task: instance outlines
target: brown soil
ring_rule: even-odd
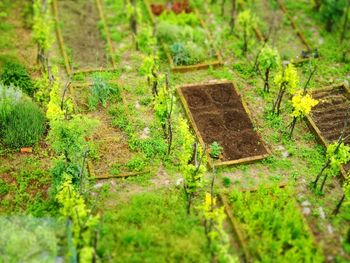
[[[242,104],[241,98],[235,90],[231,83],[200,85],[181,88],[183,94],[189,107],[191,113],[203,140],[208,146],[216,140],[223,148],[223,161],[236,160],[244,158],[267,154],[267,152],[259,136],[255,131],[252,123]]]
[[[347,111],[350,107],[350,94],[346,90],[344,86],[340,86],[329,91],[317,91],[313,92],[313,98],[320,100],[319,104],[314,107],[311,113],[312,118],[320,131],[322,136],[330,143],[337,140],[341,134],[343,129],[345,116]],[[346,135],[350,134],[350,129],[349,124],[345,134]],[[348,171],[350,167],[350,163],[348,163],[344,168]],[[346,143],[350,143],[350,139],[347,139]]]
[[[70,0],[59,0],[58,5],[60,24],[65,44],[71,54],[72,64],[74,68],[77,67],[80,69],[107,67],[108,61],[106,54],[105,45],[98,28],[98,23],[100,19],[95,0],[78,0],[74,1]]]
[[[313,95],[314,98],[320,100],[319,104],[314,107],[312,111],[312,117],[315,123],[319,129],[322,135],[328,142],[332,142],[338,139],[342,131],[344,123],[344,119],[346,115],[346,112],[350,105],[349,95],[343,86],[341,86],[332,90],[328,92],[323,91],[319,92],[314,92]],[[350,131],[350,126],[347,131],[347,135]]]

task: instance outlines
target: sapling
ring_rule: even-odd
[[[348,204],[350,204],[350,181],[350,177],[348,176],[345,181],[342,188],[343,188],[343,194],[340,199],[336,207],[333,212],[334,215],[337,215],[339,212],[342,205],[346,199],[349,200],[347,203]]]
[[[264,90],[265,92],[269,92],[269,80],[270,72],[273,70],[278,69],[278,68],[280,64],[280,57],[278,52],[277,49],[269,47],[270,46],[265,46],[261,51],[261,52],[258,57],[258,63],[259,67],[264,73]]]
[[[73,251],[77,253],[77,262],[94,262],[93,260],[95,252],[93,242],[93,234],[99,222],[99,215],[92,215],[92,210],[88,208],[83,197],[74,187],[72,183],[72,178],[65,174],[65,178],[60,186],[56,198],[57,202],[59,205],[59,212],[61,217],[65,218],[71,227],[69,230],[71,230]],[[73,255],[69,255],[71,260]]]
[[[309,83],[317,68],[315,67],[311,72],[307,81],[304,86],[303,91],[300,90],[296,91],[292,98],[293,111],[292,114],[293,119],[290,125],[290,129],[289,138],[292,138],[292,136],[297,120],[309,115],[313,107],[317,105],[318,101],[314,99],[308,94],[306,92],[307,87]]]
[[[48,56],[47,51],[51,46],[53,41],[50,36],[52,28],[52,24],[49,9],[51,0],[34,0],[33,5],[33,38],[37,46],[38,51],[37,56],[37,62],[41,64],[44,71],[48,68]]]
[[[141,66],[140,71],[141,74],[147,77],[147,81],[149,88],[153,89],[152,90],[152,93],[154,97],[158,96],[158,92],[159,72],[159,63],[158,59],[155,55],[152,55],[145,57]]]
[[[291,93],[293,94],[295,91],[297,87],[299,82],[299,78],[297,72],[297,71],[294,66],[290,63],[289,63],[287,67],[283,68],[280,71],[275,77],[274,81],[275,83],[279,88],[279,90],[275,101],[273,105],[272,112],[278,115],[279,116],[281,103],[284,95],[287,90]]]
[[[299,119],[301,119],[310,114],[312,108],[318,104],[318,101],[314,99],[308,94],[303,95],[302,91],[298,91],[293,95],[292,100],[293,110],[292,115],[293,119],[290,125],[290,129],[289,138],[291,138],[297,121]]]
[[[334,176],[338,174],[340,170],[342,165],[350,161],[350,147],[344,144],[345,141],[350,135],[345,136],[345,132],[347,127],[348,121],[349,110],[348,110],[345,118],[342,132],[337,141],[327,146],[326,158],[326,162],[319,173],[315,179],[312,183],[314,189],[316,189],[319,180],[324,173],[325,173],[320,189],[321,194],[328,176]]]
[[[172,115],[174,104],[174,91],[171,89],[169,81],[169,76],[170,75],[166,74],[165,79],[165,87],[164,87],[160,90],[159,90],[158,94],[155,98],[155,105],[154,103],[155,114],[161,125],[163,130],[164,136],[167,141],[168,147],[167,154],[170,155],[171,148],[172,144],[173,135],[172,128]]]
[[[205,233],[208,241],[208,245],[211,251],[212,257],[212,262],[226,262],[230,263],[239,262],[239,261],[236,257],[232,257],[229,253],[229,239],[227,234],[224,229],[224,221],[226,217],[224,207],[218,207],[216,199],[210,193],[206,193],[204,203],[200,208],[204,218]]]
[[[253,30],[256,26],[256,19],[254,15],[252,14],[250,10],[247,10],[240,12],[237,17],[237,23],[239,27],[239,31],[241,32],[241,37],[243,38],[243,42],[242,51],[244,55],[248,50],[248,43],[253,31]]]

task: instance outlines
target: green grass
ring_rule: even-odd
[[[161,191],[137,194],[130,198],[129,202],[125,202],[119,203],[115,209],[104,211],[104,221],[100,230],[101,241],[99,243],[98,252],[102,260],[110,258],[114,262],[150,262],[154,263],[159,262],[209,262],[209,255],[203,228],[199,219],[194,216],[186,214],[184,197],[175,190]]]

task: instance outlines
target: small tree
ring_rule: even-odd
[[[155,114],[161,125],[164,133],[164,136],[167,141],[168,146],[168,150],[167,152],[169,156],[170,154],[172,143],[173,136],[172,127],[172,118],[171,120],[174,104],[174,92],[170,87],[168,74],[166,74],[165,81],[165,87],[164,87],[159,91],[157,96],[155,98],[155,103],[154,107],[155,111]]]
[[[243,44],[242,51],[244,55],[248,50],[248,43],[250,40],[253,30],[256,26],[256,19],[254,15],[252,14],[250,10],[246,10],[239,13],[237,19],[237,23],[239,27],[239,30],[243,39]]]
[[[279,116],[281,103],[284,95],[288,89],[291,94],[295,93],[295,91],[298,85],[299,81],[299,79],[297,71],[294,66],[290,63],[287,67],[282,69],[275,77],[274,81],[275,85],[279,87],[279,90],[275,101],[273,105],[272,112],[278,115]]]
[[[294,95],[292,99],[293,110],[292,115],[293,119],[290,125],[290,132],[289,136],[291,139],[297,120],[302,119],[306,116],[311,112],[312,108],[318,104],[318,101],[314,99],[308,94],[303,95],[302,91],[298,91]]]
[[[150,89],[151,87],[153,96],[158,96],[158,92],[159,74],[159,62],[157,57],[153,55],[152,55],[145,57],[141,66],[140,71],[141,74],[147,77],[147,82]]]
[[[40,63],[45,71],[48,67],[48,56],[47,51],[51,46],[53,41],[51,37],[52,23],[50,16],[49,8],[50,6],[51,0],[34,0],[33,5],[33,38],[36,44],[38,49],[37,58],[37,62]]]
[[[341,136],[338,141],[331,144],[327,147],[326,158],[326,162],[319,173],[316,178],[313,182],[313,188],[315,189],[317,188],[317,184],[322,175],[324,174],[324,178],[321,185],[320,190],[321,194],[323,191],[323,189],[328,176],[335,176],[340,172],[341,166],[349,161],[350,161],[350,147],[344,144],[344,140],[343,140],[342,136]]]
[[[230,263],[239,262],[238,258],[232,257],[229,253],[229,239],[227,234],[224,229],[224,221],[226,217],[224,210],[224,207],[217,207],[216,199],[210,193],[206,193],[204,203],[200,208],[204,218],[205,233],[207,238],[209,247],[211,251],[213,259],[212,262],[226,262]]]
[[[326,29],[329,33],[333,30],[334,24],[335,24],[340,21],[344,12],[345,2],[345,0],[322,0],[322,4],[320,10],[321,16],[324,21],[326,24]]]
[[[77,192],[72,183],[72,179],[67,175],[65,175],[65,180],[60,186],[57,194],[56,199],[60,207],[59,211],[62,217],[67,220],[68,229],[69,233],[68,236],[72,235],[72,243],[70,247],[70,262],[94,262],[95,252],[93,241],[94,241],[93,235],[99,222],[99,216],[97,215],[93,216],[91,210],[87,208],[84,198]]]
[[[183,174],[184,178],[184,191],[186,195],[187,201],[187,213],[189,214],[191,210],[192,202],[194,196],[203,183],[203,177],[206,171],[206,163],[205,152],[195,140],[195,138],[189,129],[187,121],[180,117],[177,122],[176,128],[176,132],[178,139],[180,142],[180,146],[177,158],[179,159],[180,170]]]
[[[278,68],[280,64],[280,57],[278,52],[277,49],[269,47],[270,46],[265,46],[262,50],[258,58],[258,63],[261,70],[265,73],[264,84],[264,90],[265,92],[269,92],[269,77],[271,70],[274,70]]]
[[[334,211],[333,212],[334,215],[337,215],[339,212],[341,207],[345,200],[349,200],[345,203],[349,205],[350,203],[350,177],[348,176],[345,183],[343,185],[343,194],[336,207]]]

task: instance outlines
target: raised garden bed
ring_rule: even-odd
[[[235,88],[232,82],[218,82],[207,84],[196,84],[181,86],[177,90],[185,109],[198,138],[202,145],[206,145],[207,147],[215,141],[219,143],[223,148],[223,154],[221,159],[214,164],[217,165],[229,165],[243,163],[247,163],[265,158],[271,153],[265,146],[260,136],[254,129],[247,106]]]
[[[312,110],[310,116],[307,116],[307,121],[310,128],[317,136],[319,140],[325,147],[329,144],[337,140],[341,134],[342,130],[343,130],[344,120],[347,111],[350,107],[350,90],[344,85],[335,85],[312,91],[312,97],[320,101]],[[345,165],[344,164],[341,175],[345,178],[350,168],[350,162]],[[350,132],[350,128],[348,124],[346,131],[347,136]],[[350,139],[346,139],[346,143],[350,143]]]
[[[158,1],[155,3],[151,3],[147,0],[143,0],[146,6],[152,21],[157,27],[157,36],[161,43],[165,52],[171,68],[172,72],[185,72],[219,66],[223,65],[222,58],[220,54],[215,47],[212,37],[203,21],[200,17],[197,9],[193,8],[185,1],[174,1],[172,5],[165,1]]]
[[[299,207],[292,197],[294,193],[288,188],[273,187],[268,189],[260,188],[256,191],[252,192],[243,192],[235,191],[228,197],[221,193],[220,198],[225,206],[225,210],[234,229],[235,234],[241,244],[244,254],[246,262],[270,262],[272,258],[277,262],[323,262],[323,257],[310,228],[302,214]]]
[[[68,74],[88,73],[98,71],[108,71],[115,70],[115,62],[112,55],[113,53],[108,27],[106,25],[102,4],[99,0],[81,0],[77,1],[61,0],[53,0],[53,10],[56,26],[56,31],[58,40],[64,61],[66,70]],[[99,22],[102,26],[106,41],[104,41],[98,27]],[[109,50],[106,53],[106,44]]]
[[[98,159],[88,160],[87,165],[88,170],[91,177],[97,179],[105,179],[115,177],[124,177],[135,176],[138,174],[131,173],[127,170],[120,168],[117,173],[113,167],[117,164],[123,164],[128,162],[132,157],[125,135],[117,128],[113,127],[112,122],[113,122],[112,118],[108,112],[110,108],[108,105],[105,109],[101,104],[96,109],[90,110],[89,107],[88,99],[90,95],[90,89],[93,84],[87,85],[73,84],[70,86],[69,95],[72,98],[75,114],[85,114],[94,119],[98,119],[100,123],[98,128],[92,139],[94,140],[96,147]],[[118,88],[119,83],[116,79],[111,81],[106,81],[110,86],[120,91],[120,95],[113,95],[108,103],[110,105],[115,104],[121,104],[126,105],[122,89]]]

